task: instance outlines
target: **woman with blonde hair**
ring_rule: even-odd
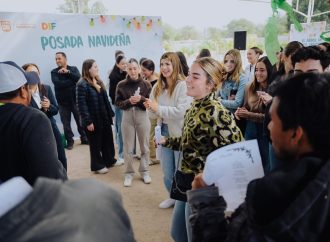
[[[220,101],[222,105],[233,113],[240,107],[243,105],[244,97],[244,92],[247,81],[246,77],[242,68],[242,61],[241,56],[239,50],[235,49],[231,49],[225,54],[224,59],[224,66],[226,70],[226,75],[223,81],[220,86],[219,95],[221,99]],[[245,123],[239,120],[236,120],[243,134],[245,129]]]
[[[225,74],[225,70],[219,62],[209,57],[203,57],[195,60],[191,66],[189,75],[186,80],[187,88],[187,95],[194,98],[190,108],[185,112],[184,121],[182,134],[178,137],[174,137],[163,138],[161,143],[166,147],[182,151],[182,158],[180,170],[185,173],[191,173],[195,175],[203,171],[207,155],[213,151],[223,146],[237,142],[242,141],[243,137],[241,131],[237,126],[230,111],[223,107],[216,97],[216,92],[223,79]],[[184,210],[178,210],[176,204],[174,210],[172,227],[172,231],[178,227],[175,223],[175,217],[184,215],[188,238],[191,241],[189,221],[190,210],[185,202],[181,202],[184,206]],[[174,237],[175,241],[185,241],[179,239]]]
[[[82,76],[78,83],[76,88],[77,92],[77,103],[83,126],[85,128],[87,136],[89,142],[91,163],[91,171],[100,174],[107,173],[109,167],[116,163],[114,146],[112,129],[111,125],[113,124],[112,120],[114,113],[112,109],[103,83],[99,76],[98,67],[94,59],[88,59],[83,62],[82,69]]]
[[[184,114],[186,110],[190,105],[192,99],[186,95],[187,87],[185,81],[185,77],[182,71],[180,60],[177,54],[173,52],[165,52],[160,59],[160,78],[158,79],[151,92],[150,99],[147,99],[144,105],[148,109],[150,118],[158,118],[158,124],[161,125],[161,132],[163,136],[170,137],[168,136],[176,137],[181,136],[182,132]],[[164,184],[169,194],[171,188],[172,180],[179,158],[179,152],[162,146],[161,159],[161,165],[164,175]],[[167,208],[171,207],[175,204],[175,200],[168,198],[159,204],[159,208]],[[178,228],[178,233],[185,234],[181,231],[185,230],[185,226],[181,228]],[[182,224],[184,224],[184,216],[182,219]]]

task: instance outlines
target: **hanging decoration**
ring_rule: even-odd
[[[138,17],[133,17],[129,18],[125,17],[121,17],[118,19],[121,23],[123,27],[132,30],[136,30],[140,31],[142,30],[151,31],[155,25],[156,22],[158,26],[161,26],[161,19],[159,18],[154,18],[144,16],[140,16]],[[111,23],[116,21],[117,17],[116,15],[112,15],[108,16],[104,15],[100,15],[96,16],[92,17],[94,18],[88,17],[90,27],[95,27],[95,25],[100,24],[105,24],[107,23],[107,19],[108,17],[108,22],[111,21]]]
[[[320,38],[322,39],[326,42],[330,43],[330,31],[326,31],[322,33],[321,32]]]
[[[269,59],[272,64],[275,64],[277,60],[276,58],[276,54],[274,54],[280,50],[280,46],[278,38],[278,18],[277,20],[278,13],[278,9],[284,10],[287,14],[289,18],[289,19],[294,25],[297,31],[301,32],[304,29],[294,15],[293,9],[291,5],[290,5],[284,0],[271,0],[271,6],[273,11],[273,15],[268,20],[265,27],[265,48],[267,55]]]
[[[268,19],[268,20],[265,27],[265,48],[267,55],[269,59],[272,64],[275,64],[277,60],[276,55],[276,51],[277,53],[280,49],[280,44],[278,38],[278,34],[277,21],[278,21],[276,16],[273,16]]]
[[[90,27],[94,27],[94,20],[95,19],[91,18],[89,23]]]
[[[136,28],[137,30],[141,30],[141,23],[139,22],[136,23]]]
[[[149,31],[152,29],[152,19],[149,19],[149,20],[146,25],[146,30]]]
[[[289,19],[294,25],[297,31],[301,32],[303,29],[303,27],[302,26],[294,15],[294,12],[292,6],[287,3],[286,0],[272,0],[271,2],[271,6],[273,11],[273,15],[274,13],[278,14],[278,9],[284,10],[287,14],[289,18]]]
[[[106,21],[106,20],[105,16],[101,15],[100,16],[100,21],[103,25]]]

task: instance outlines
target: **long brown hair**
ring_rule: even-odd
[[[160,59],[160,64],[162,60],[166,60],[170,61],[173,67],[173,72],[171,76],[169,81],[164,77],[162,73],[160,73],[160,76],[155,85],[156,86],[153,93],[155,100],[159,97],[162,92],[164,88],[168,90],[170,98],[171,97],[177,84],[180,80],[185,80],[185,79],[180,62],[180,60],[177,54],[173,52],[167,52],[162,55]]]
[[[82,78],[86,80],[88,84],[94,87],[100,94],[101,90],[101,87],[104,91],[105,89],[104,85],[103,83],[99,76],[96,76],[95,78],[97,82],[95,83],[94,84],[93,79],[91,76],[89,71],[92,66],[95,62],[95,60],[93,59],[88,59],[84,61],[82,67]]]
[[[235,68],[232,73],[227,73],[227,75],[226,79],[230,78],[232,80],[238,83],[239,83],[241,74],[243,73],[242,61],[241,56],[239,50],[235,49],[231,49],[226,53],[224,57],[224,62],[226,57],[226,56],[230,55],[233,57],[235,64]]]
[[[258,60],[256,64],[260,62],[263,62],[265,65],[267,73],[267,78],[266,83],[267,81],[267,87],[270,83],[270,79],[272,74],[272,66],[267,56],[264,56]],[[256,92],[259,88],[260,87],[260,83],[257,82],[257,79],[255,73],[254,74],[254,79],[249,87],[248,92],[251,93],[256,93]]]

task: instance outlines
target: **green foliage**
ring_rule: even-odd
[[[314,2],[314,10],[313,15],[327,11],[329,8],[328,0],[317,0],[315,1]],[[327,14],[323,14],[312,18],[312,22],[326,21],[327,23],[328,28],[330,24],[330,15],[328,12]],[[304,13],[307,14],[308,10],[308,6],[309,0],[299,0],[299,5],[298,9],[299,11]],[[298,21],[305,24],[307,19],[303,16],[299,14],[295,13],[296,18],[297,16]],[[293,8],[296,9],[297,1],[298,0],[293,0],[292,3]]]
[[[163,24],[163,46],[166,51],[171,51],[180,50],[188,57],[196,56],[200,49],[205,48],[209,49],[215,56],[221,56],[230,49],[233,49],[233,40],[232,38],[234,31],[244,30],[248,30],[247,41],[247,47],[257,46],[264,50],[264,43],[263,39],[265,31],[265,25],[260,24],[256,25],[249,21],[244,19],[231,21],[224,29],[214,27],[210,27],[201,32],[199,32],[191,26],[186,26],[177,30],[168,24]],[[286,15],[282,16],[278,15],[277,18],[278,32],[280,35],[288,33],[287,19]],[[193,43],[188,40],[198,40]],[[186,44],[183,43],[187,40]],[[176,43],[180,41],[180,44]]]
[[[170,25],[165,23],[161,26],[163,27],[163,40],[165,41],[174,40],[176,35],[176,30]]]
[[[165,40],[163,42],[163,47],[166,53],[167,52],[168,52],[172,50],[172,47],[169,41]]]
[[[222,38],[223,38],[225,33],[224,32],[224,31],[218,28],[212,27],[210,27],[206,29],[206,38],[209,39],[216,41],[220,41],[221,39]]]
[[[245,19],[241,19],[237,20],[233,20],[227,24],[226,28],[227,30],[227,37],[233,37],[235,31],[247,31],[248,34],[255,34],[256,32],[256,28],[254,24],[250,21]]]
[[[75,13],[94,14],[103,14],[107,13],[107,9],[101,1],[95,1],[93,5],[89,7],[89,4],[88,4],[90,0],[64,0],[64,3],[59,5],[58,10],[62,13]]]
[[[287,15],[282,15],[284,16],[278,16],[277,19],[277,30],[279,35],[282,35],[288,33],[289,31],[288,19]]]
[[[196,29],[195,27],[191,26],[185,26],[181,28],[177,31],[176,37],[175,35],[175,40],[196,40],[200,39],[201,35],[200,34]]]
[[[194,55],[196,55],[194,54],[198,51],[194,48],[191,48],[183,47],[179,50],[184,53],[186,57],[190,57]]]
[[[102,2],[98,1],[96,2],[91,6],[90,11],[89,13],[96,14],[103,14],[107,13],[108,10],[107,9]]]

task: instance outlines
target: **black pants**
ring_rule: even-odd
[[[86,134],[81,124],[81,121],[76,104],[67,105],[63,105],[59,104],[59,111],[62,124],[63,124],[64,134],[68,144],[73,144],[74,140],[73,139],[74,135],[71,128],[71,113],[72,113],[76,122],[78,131],[80,135],[80,137],[82,141],[87,139]]]
[[[105,125],[105,124],[99,126],[94,124],[94,132],[89,132],[86,127],[86,133],[88,138],[90,151],[91,165],[91,171],[96,171],[101,169],[105,167],[109,167],[113,165],[116,161],[115,157],[115,150],[113,140],[113,136],[112,129],[110,124]]]
[[[243,119],[243,118],[239,120],[235,118],[235,121],[237,125],[240,129],[243,136],[244,137],[246,126],[246,119]]]

